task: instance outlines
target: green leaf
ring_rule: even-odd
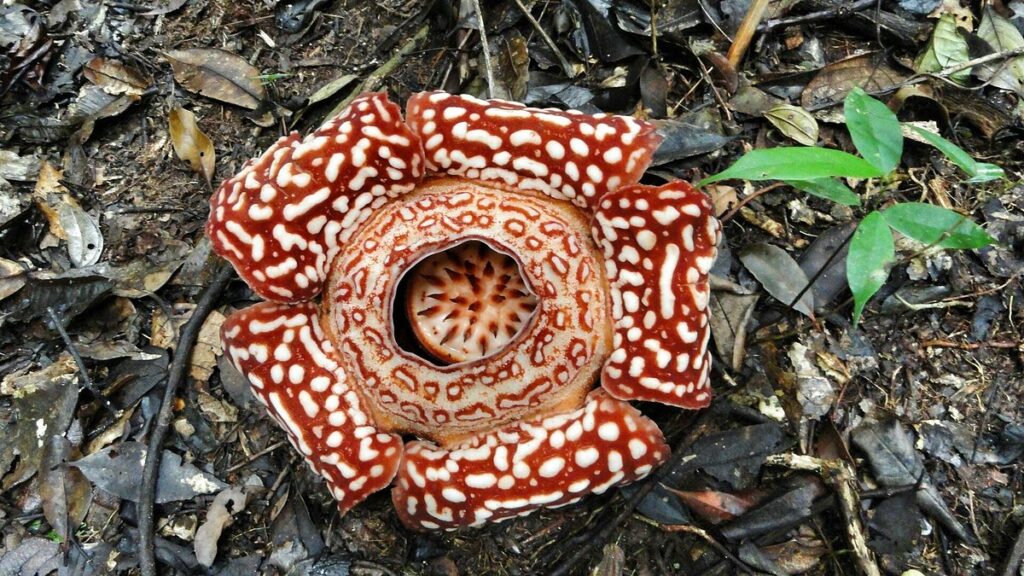
[[[882,212],[882,215],[889,226],[907,236],[927,245],[935,244],[944,248],[963,249],[977,249],[993,243],[994,239],[990,236],[978,225],[965,216],[953,211],[927,203],[908,202],[893,205]]]
[[[844,108],[846,123],[856,148],[864,159],[886,174],[892,172],[900,162],[903,149],[903,138],[900,125],[896,116],[885,104],[869,95],[859,87],[854,89],[845,97]]]
[[[941,152],[951,161],[962,169],[970,176],[969,183],[980,183],[1004,178],[1004,171],[998,166],[993,164],[977,162],[965,151],[957,145],[938,135],[913,125],[907,125],[920,136]]]
[[[764,180],[810,180],[835,176],[864,178],[881,177],[883,173],[863,159],[841,151],[826,148],[804,147],[779,147],[768,149],[758,149],[747,153],[724,171],[701,180],[698,186],[729,179]]]
[[[895,252],[892,234],[881,213],[873,210],[859,224],[850,243],[846,262],[848,282],[854,297],[853,325],[856,325],[867,302],[884,284],[888,276],[888,267],[895,259]]]
[[[955,17],[951,14],[947,13],[942,15],[936,24],[926,50],[920,54],[914,63],[914,70],[920,74],[936,73],[948,68],[967,62],[970,58],[968,45],[966,40],[957,27]],[[970,75],[970,68],[966,68],[950,75],[951,79],[961,84],[966,83]]]
[[[860,204],[860,199],[853,191],[840,181],[834,178],[820,178],[811,180],[785,180],[786,184],[803,192],[849,206],[856,206]]]

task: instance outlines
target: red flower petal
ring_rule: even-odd
[[[603,194],[639,181],[661,139],[651,124],[629,117],[603,114],[589,115],[574,111],[528,108],[520,104],[496,100],[486,101],[468,96],[432,92],[413,95],[407,105],[408,123],[423,141],[428,170],[472,179],[488,181],[522,190],[536,190],[558,199],[568,200],[585,209],[591,209]]]
[[[710,335],[707,306],[709,294],[708,273],[714,260],[720,225],[712,215],[709,199],[684,182],[676,181],[657,188],[639,185],[627,187],[602,197],[593,222],[593,236],[604,251],[606,269],[612,293],[612,315],[615,322],[614,349],[602,372],[602,386],[615,398],[650,400],[687,408],[704,408],[710,401],[708,340]]]
[[[591,493],[602,493],[611,487],[632,482],[644,477],[668,456],[669,449],[656,425],[632,407],[597,390],[589,395],[585,406],[573,412],[509,426],[498,431],[480,435],[454,450],[443,450],[423,442],[410,442],[407,446],[392,497],[401,520],[407,527],[417,530],[473,526],[527,514],[541,507],[556,507],[570,504]]]
[[[389,101],[382,92],[358,96],[349,107],[301,141],[295,132],[281,139],[257,160],[251,161],[234,177],[224,182],[211,199],[211,215],[206,229],[216,252],[229,260],[257,294],[269,300],[292,302],[310,299],[320,291],[329,265],[339,247],[374,210],[389,199],[412,190],[421,179],[424,168],[420,139],[403,123],[399,107]]]
[[[256,396],[288,435],[289,439],[313,470],[325,478],[343,513],[373,493],[387,487],[396,473],[402,453],[401,439],[398,435],[379,433],[335,358],[335,351],[320,328],[315,305],[310,303],[287,305],[261,303],[232,314],[221,329],[225,352],[232,363],[249,381]]]

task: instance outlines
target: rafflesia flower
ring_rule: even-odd
[[[215,248],[265,302],[234,313],[222,327],[225,351],[313,470],[324,477],[342,512],[393,483],[392,498],[402,523],[413,529],[450,529],[498,521],[543,507],[557,507],[644,477],[670,453],[657,426],[625,401],[639,399],[696,409],[709,403],[708,276],[720,230],[706,197],[679,180],[657,187],[637,184],[660,140],[651,125],[629,117],[529,108],[513,103],[433,92],[416,94],[408,102],[406,120],[383,93],[366,94],[304,139],[292,132],[223,184],[213,197],[207,232]],[[418,437],[404,445],[399,433]]]

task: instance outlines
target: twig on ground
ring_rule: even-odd
[[[271,453],[279,448],[288,445],[288,441],[279,441],[258,452],[254,453],[243,461],[231,466],[226,469],[225,473],[228,474],[232,473],[248,465],[257,459]]]
[[[493,99],[494,95],[495,80],[490,57],[490,52],[480,0],[473,0],[474,9],[476,14],[479,34],[481,43],[483,59],[488,89],[488,96]]]
[[[398,65],[404,58],[414,51],[421,41],[427,38],[430,27],[427,23],[418,29],[416,34],[400,48],[396,54],[386,62],[372,72],[357,86],[324,117],[330,118],[338,114],[354,100],[360,94],[376,89],[381,83]]]
[[[733,66],[738,68],[741,61],[755,34],[769,3],[769,0],[753,0],[748,10],[740,24],[728,53],[728,60]]]
[[[756,190],[749,195],[740,200],[730,211],[720,218],[721,222],[725,223],[732,219],[740,210],[750,202],[762,195],[773,190],[774,190],[787,185],[783,182],[778,182],[768,185]]]
[[[752,576],[755,574],[752,569],[704,530],[698,527],[689,525],[659,525],[662,530],[675,533],[682,532],[693,534],[703,539],[720,554],[730,561],[744,573]]]
[[[960,342],[943,339],[931,339],[921,342],[922,347],[953,348],[965,350],[975,350],[983,348],[1012,349],[1016,349],[1024,351],[1024,343],[1009,341]]]
[[[990,54],[951,66],[931,75],[945,78],[963,70],[971,68],[975,66],[995,61],[1007,59],[1018,56],[1024,55],[1024,46],[1020,46],[1013,49]]]
[[[78,369],[83,387],[87,389],[95,398],[99,400],[106,410],[116,417],[118,412],[107,397],[100,393],[94,386],[83,360],[81,356],[64,327],[61,320],[54,309],[48,306],[47,311],[51,320],[62,339],[67,349]]]
[[[533,16],[528,7],[524,5],[521,0],[513,0],[517,6],[548,47],[554,54],[566,76],[572,79],[577,75],[569,62],[552,38],[548,35],[537,20]]]
[[[792,17],[771,19],[767,20],[759,27],[758,31],[763,33],[771,31],[777,28],[796,24],[809,23],[840,18],[869,7],[876,4],[878,0],[856,0],[849,5],[843,4],[837,5],[829,8]]]
[[[550,576],[566,576],[580,563],[592,557],[595,550],[601,547],[618,531],[620,527],[634,512],[643,499],[674,469],[689,455],[688,448],[703,434],[708,423],[716,412],[705,409],[683,437],[673,447],[672,455],[653,475],[642,484],[626,503],[625,507],[572,554],[560,563],[550,572]]]
[[[860,503],[857,491],[856,477],[848,464],[841,460],[828,460],[807,456],[792,454],[780,454],[767,457],[767,464],[798,470],[815,472],[835,489],[839,499],[841,512],[846,521],[847,534],[851,548],[862,573],[867,576],[882,576],[871,550],[867,546],[864,529],[860,514]]]
[[[163,442],[171,421],[173,398],[185,376],[193,347],[197,340],[200,329],[224,288],[233,275],[233,269],[222,262],[219,269],[211,282],[202,292],[189,320],[182,327],[168,375],[156,420],[149,437],[138,506],[139,554],[140,569],[143,576],[157,576],[156,567],[154,529],[155,524],[154,509],[157,479]]]

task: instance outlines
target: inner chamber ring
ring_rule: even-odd
[[[571,409],[581,404],[610,352],[611,330],[607,283],[600,254],[590,239],[588,223],[575,206],[530,193],[503,191],[463,180],[438,179],[425,182],[415,191],[377,210],[335,257],[322,305],[322,318],[346,371],[353,379],[382,430],[414,433],[449,446],[475,433],[494,429],[522,418]],[[391,315],[393,300],[401,276],[427,255],[470,240],[481,240],[515,257],[524,280],[539,300],[531,320],[509,344],[485,358],[442,367],[402,349],[395,340]]]

